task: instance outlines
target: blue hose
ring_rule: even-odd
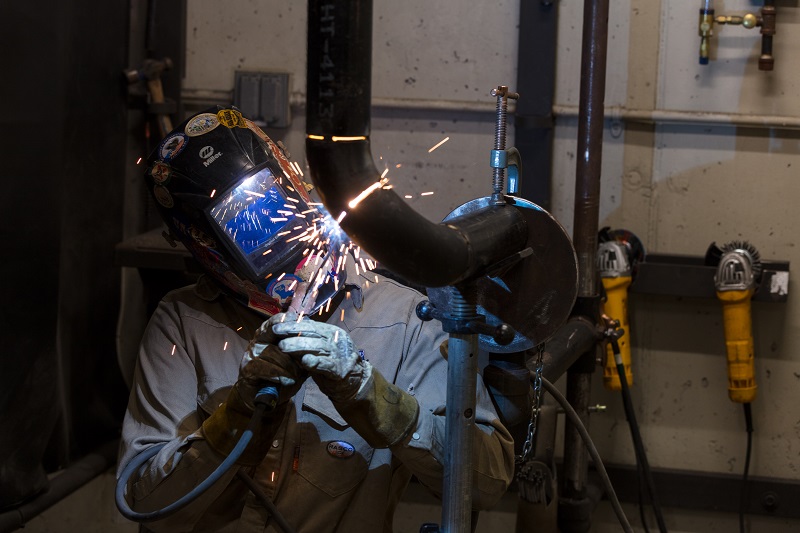
[[[253,437],[255,426],[261,423],[261,419],[265,411],[272,411],[277,403],[278,391],[275,386],[270,385],[262,388],[255,397],[255,411],[247,427],[231,452],[215,470],[204,480],[189,492],[174,502],[161,509],[149,512],[139,513],[132,510],[125,499],[125,490],[132,475],[146,462],[160,451],[167,443],[155,445],[138,454],[125,468],[117,481],[115,497],[117,506],[121,514],[132,521],[141,522],[155,521],[166,517],[183,508],[207,490],[221,478],[236,462],[242,454]]]

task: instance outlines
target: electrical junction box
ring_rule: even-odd
[[[287,128],[291,122],[289,95],[290,85],[290,73],[268,72],[235,71],[234,105],[241,110],[244,116],[252,120],[261,127],[278,128]]]

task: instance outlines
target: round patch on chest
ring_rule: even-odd
[[[327,452],[334,457],[341,458],[346,458],[350,457],[355,454],[355,449],[353,445],[344,441],[332,441],[327,444]]]

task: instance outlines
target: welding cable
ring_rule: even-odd
[[[623,529],[627,533],[635,533],[627,518],[611,483],[610,479],[597,450],[586,428],[577,413],[567,400],[555,386],[550,381],[543,377],[541,377],[542,384],[547,392],[551,394],[562,407],[566,415],[576,428],[583,440],[600,476],[609,499],[617,517]]]
[[[651,471],[636,418],[629,387],[627,381],[624,364],[617,339],[611,337],[610,342],[620,380],[624,408],[629,425],[634,446],[637,464],[637,471],[641,470],[643,475],[660,532],[666,533],[667,530]],[[644,515],[642,521],[645,528]]]
[[[752,418],[751,403],[743,403],[745,417],[747,437],[746,451],[744,468],[739,509],[739,525],[740,533],[745,533],[745,528],[744,517],[747,500],[747,487],[749,469],[752,447],[753,422]]]
[[[277,397],[277,388],[268,386],[261,389],[256,396],[254,413],[245,430],[231,452],[209,476],[189,492],[174,502],[161,509],[142,513],[132,511],[125,498],[125,490],[132,475],[145,463],[162,449],[167,443],[155,445],[138,454],[125,468],[117,481],[115,498],[117,507],[122,515],[130,520],[138,522],[149,522],[165,518],[183,508],[193,501],[218,481],[237,461],[248,445],[265,412]],[[265,505],[277,523],[285,533],[295,533],[271,502],[270,505]],[[255,495],[263,502],[263,498],[258,493],[254,491]]]
[[[296,532],[280,513],[269,498],[255,481],[242,470],[237,471],[237,477],[248,487],[272,516],[280,528],[286,533],[294,533]]]

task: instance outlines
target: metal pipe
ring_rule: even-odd
[[[567,370],[573,364],[583,355],[594,349],[597,343],[602,338],[602,333],[596,325],[583,317],[571,317],[547,342],[545,351],[543,355],[543,376],[551,382],[557,381]],[[531,357],[529,363],[534,362]],[[529,368],[532,372],[535,368]]]
[[[371,101],[371,108],[376,109],[402,109],[435,112],[448,111],[487,114],[496,114],[496,107],[494,103],[486,101],[476,101],[412,98],[375,97]],[[181,90],[181,98],[187,104],[193,107],[203,108],[214,105],[230,105],[233,101],[233,90],[225,90],[186,88]],[[289,96],[289,103],[292,108],[302,110],[307,107],[306,94],[296,91]],[[514,113],[517,108],[516,101],[511,101],[508,106],[509,113]]]
[[[800,129],[800,117],[773,115],[683,111],[654,109],[655,110],[631,109],[620,106],[608,106],[604,112],[606,117],[612,120],[640,123],[654,123],[700,125],[716,125],[755,128],[786,130],[793,130]],[[579,107],[575,106],[554,105],[552,110],[555,117],[577,117],[579,113]]]
[[[776,9],[774,0],[765,0],[764,5],[761,10],[761,28],[760,32],[762,36],[761,54],[758,62],[759,70],[766,71],[772,71],[774,67],[773,44],[773,37],[776,32]]]
[[[448,378],[446,402],[446,432],[448,444],[446,447],[443,482],[442,533],[471,532],[472,498],[472,487],[473,475],[472,468],[473,446],[472,433],[475,421],[475,413],[477,372],[478,336],[474,334],[461,334],[451,333],[448,342]],[[459,288],[452,287],[452,319],[467,321],[477,317],[476,297],[474,284]]]
[[[586,0],[584,12],[583,43],[578,133],[573,240],[578,260],[578,297],[591,297],[597,294],[597,278],[595,261],[599,218],[599,199],[603,133],[606,60],[608,27],[608,0]]]
[[[387,268],[409,281],[430,287],[453,286],[460,303],[451,312],[456,321],[476,315],[475,297],[469,279],[485,272],[488,267],[522,250],[527,242],[528,229],[522,214],[507,203],[490,206],[451,220],[446,224],[433,224],[413,210],[381,181],[369,149],[371,84],[372,0],[310,0],[308,4],[308,30],[306,150],[310,174],[326,207],[349,237]],[[444,533],[470,530],[472,479],[472,427],[474,419],[477,366],[477,334],[451,334],[448,368],[446,430],[447,436],[443,512]]]
[[[347,1],[343,0],[310,0],[308,17],[307,130],[306,151],[310,174],[326,207],[349,237],[388,269],[410,281],[430,287],[453,285],[478,275],[489,266],[522,249],[526,240],[519,228],[526,227],[522,215],[508,205],[492,206],[474,215],[481,218],[481,225],[458,220],[445,224],[434,224],[413,210],[392,190],[384,188],[372,158],[369,145],[370,122],[372,21],[372,0]],[[485,239],[485,228],[492,228],[493,235],[499,237],[513,232],[511,248],[506,238]]]
[[[581,81],[576,174],[573,241],[578,259],[578,301],[575,309],[594,310],[592,303],[598,299],[596,264],[597,237],[599,221],[599,201],[603,135],[609,0],[585,0],[583,19]],[[559,504],[559,525],[565,533],[572,528],[576,531],[588,529],[590,516],[582,516],[576,521],[575,511],[585,509],[588,456],[577,427],[569,421],[565,426],[564,468],[562,490],[564,505]],[[592,371],[594,367],[593,351],[588,351],[568,370],[567,397],[584,424],[588,426],[588,411]],[[597,322],[600,318],[590,311],[586,319]]]

